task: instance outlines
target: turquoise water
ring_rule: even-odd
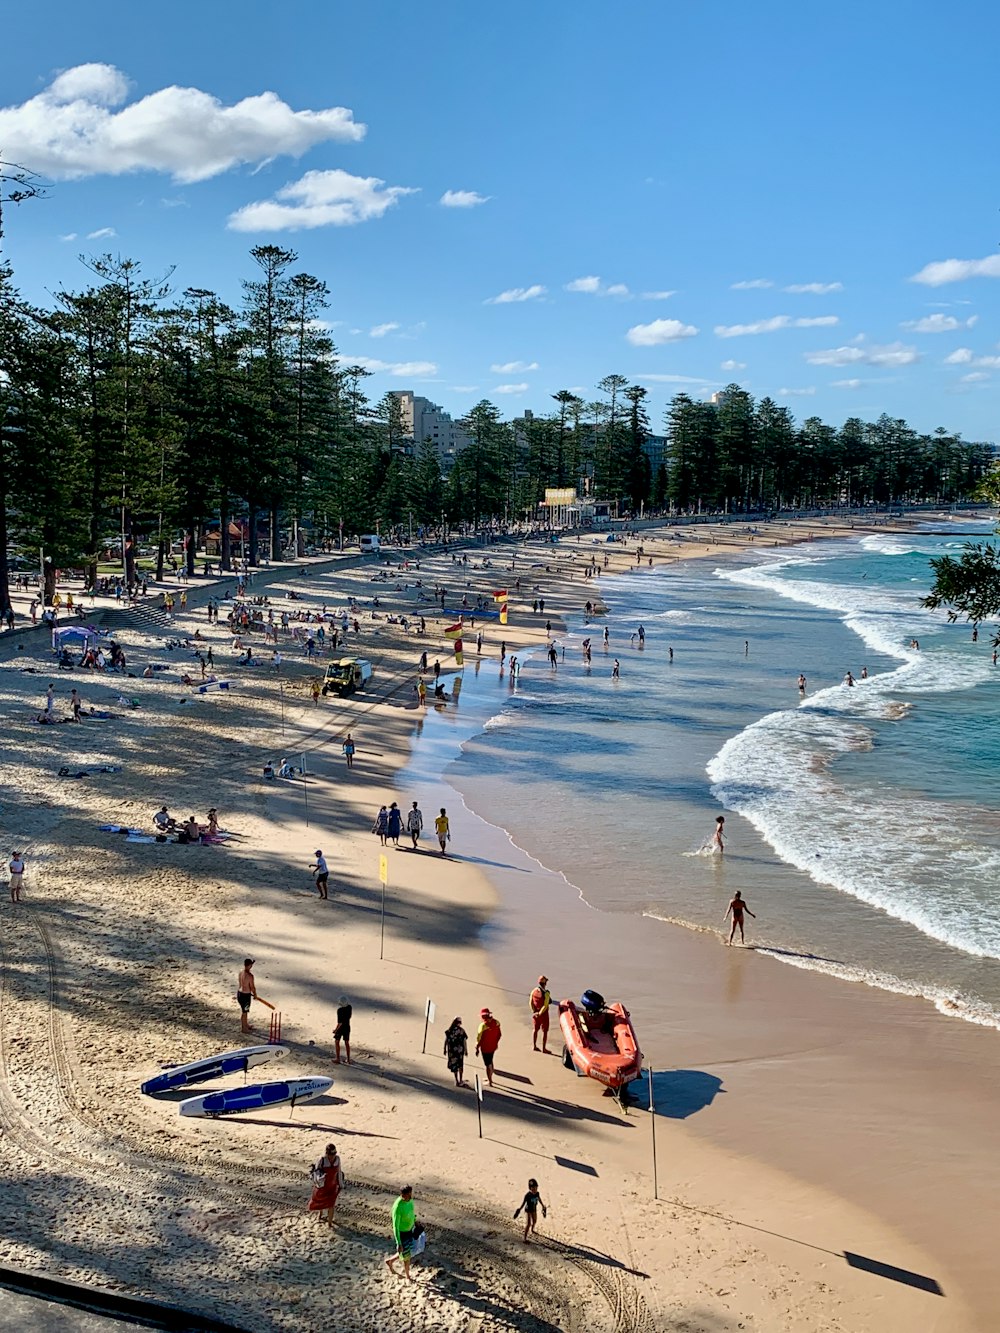
[[[561,639],[556,670],[541,653],[527,660],[515,688],[487,662],[463,689],[465,744],[447,776],[476,811],[507,830],[532,856],[565,874],[599,910],[646,914],[651,919],[650,948],[656,948],[658,920],[718,931],[732,891],[739,886],[757,914],[753,941],[782,961],[925,997],[950,1014],[1000,1027],[1000,824],[994,779],[1000,757],[1000,669],[992,666],[988,631],[974,644],[968,628],[918,606],[930,583],[929,559],[989,530],[978,528],[822,542],[722,565],[704,561],[601,581],[609,615],[587,627],[580,618]],[[713,855],[709,846],[716,814],[726,814],[727,854]],[[592,663],[582,660],[581,640],[593,637]],[[613,657],[621,659],[621,678],[611,679]],[[796,686],[799,671],[808,678],[804,697]],[[849,669],[858,682],[852,689],[841,682]],[[646,645],[632,635],[642,622]]]

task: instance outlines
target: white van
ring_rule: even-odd
[[[362,535],[360,538],[360,549],[362,554],[370,553],[377,554],[380,552],[380,540],[378,535],[370,534],[372,535]]]

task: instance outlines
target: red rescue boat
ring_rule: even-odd
[[[642,1069],[642,1055],[628,1010],[619,1001],[608,1005],[597,992],[589,990],[584,993],[579,1006],[571,1000],[559,1001],[559,1021],[564,1041],[564,1064],[581,1075],[592,1078],[613,1091],[619,1092],[630,1082],[640,1077]]]

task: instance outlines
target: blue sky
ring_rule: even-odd
[[[255,243],[287,245],[332,291],[329,318],[340,354],[374,369],[369,392],[412,387],[458,414],[484,396],[509,413],[546,411],[561,387],[595,398],[597,379],[613,371],[649,387],[654,426],[678,389],[701,397],[733,379],[807,417],[902,416],[922,430],[943,425],[973,438],[994,438],[1000,365],[1000,203],[995,186],[995,66],[1000,13],[983,3],[812,6],[789,0],[713,3],[507,3],[494,9],[455,0],[361,5],[215,0],[77,4],[7,7],[1,63],[0,150],[51,181],[50,197],[9,214],[6,246],[22,289],[33,299],[87,282],[78,255],[109,251],[138,259],[152,277],[175,265],[174,285],[209,287],[235,303]]]

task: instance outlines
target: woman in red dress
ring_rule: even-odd
[[[309,1210],[321,1212],[320,1221],[325,1221],[327,1225],[332,1225],[335,1206],[344,1181],[340,1158],[334,1144],[328,1144],[324,1154],[312,1169],[310,1174],[314,1184],[313,1192],[308,1205]]]

